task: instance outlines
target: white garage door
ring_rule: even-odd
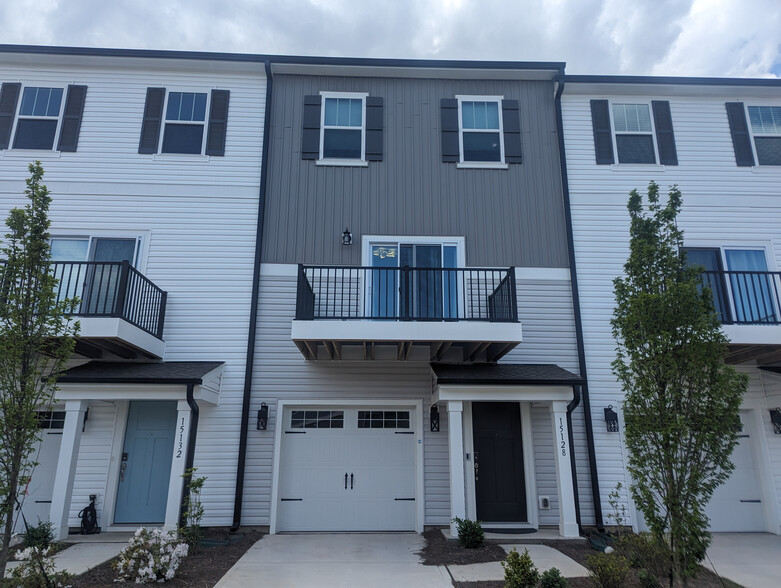
[[[415,447],[417,438],[414,428],[414,411],[409,408],[288,408],[283,416],[284,424],[281,447],[277,521],[277,531],[406,531],[415,529]]]
[[[741,423],[743,427],[738,443],[732,455],[732,460],[736,467],[729,480],[715,491],[713,497],[706,510],[711,522],[710,530],[716,532],[746,532],[765,531],[764,508],[754,455],[754,440],[750,434],[751,428],[748,424],[748,411],[741,411]]]
[[[64,423],[65,413],[58,411],[39,413],[39,420],[42,428],[41,433],[41,442],[31,456],[39,463],[35,468],[27,486],[22,509],[27,522],[31,526],[43,521],[49,520],[54,482],[62,437],[62,428]],[[15,527],[17,532],[24,532],[24,525],[21,515],[16,520]]]

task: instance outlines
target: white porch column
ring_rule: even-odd
[[[177,418],[170,476],[169,481],[164,530],[175,530],[178,526],[184,481],[183,476],[185,468],[191,419],[191,410],[186,400],[179,400],[177,404]]]
[[[68,520],[80,443],[84,416],[87,406],[86,400],[68,400],[65,404],[66,415],[63,429],[62,438],[54,483],[50,513],[50,519],[53,524],[54,539],[65,539],[68,534]]]
[[[466,518],[465,469],[464,461],[465,455],[463,433],[463,401],[447,401],[448,419],[449,453],[451,504],[451,513],[450,532],[452,536],[457,536],[457,528],[452,519],[453,517]]]
[[[575,511],[575,501],[570,456],[571,449],[569,442],[567,419],[567,401],[552,401],[551,406],[551,412],[553,421],[554,441],[560,519],[559,528],[561,537],[579,537],[579,532]]]

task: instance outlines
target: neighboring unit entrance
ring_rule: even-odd
[[[277,525],[277,531],[415,531],[415,455],[416,439],[413,410],[390,408],[317,408],[285,409],[280,456]]]
[[[520,405],[516,402],[473,402],[472,407],[476,508],[478,520],[489,522],[528,522],[520,416]]]
[[[177,403],[173,401],[134,401],[130,403],[123,451],[114,520],[115,523],[164,523],[173,450],[177,411]]]
[[[62,438],[62,430],[65,418],[65,411],[43,411],[38,413],[39,425],[41,429],[41,439],[33,456],[38,465],[34,469],[31,477],[27,485],[22,511],[29,526],[37,525],[39,521],[45,522],[49,520],[54,483]],[[19,515],[14,525],[16,532],[24,532],[24,523]]]
[[[754,448],[748,424],[749,414],[745,411],[740,411],[742,429],[738,442],[731,456],[735,469],[729,479],[721,486],[716,489],[712,498],[706,509],[706,514],[710,519],[710,532],[763,532],[767,530],[764,506],[754,456]]]

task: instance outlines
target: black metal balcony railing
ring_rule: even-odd
[[[369,319],[399,321],[465,321],[518,322],[516,287],[514,269],[385,267],[299,266],[297,287],[296,320],[326,319]]]
[[[781,299],[778,295],[781,290],[781,272],[755,271],[703,271],[702,276],[703,283],[711,288],[717,315],[723,324],[733,325],[780,325]]]
[[[58,281],[57,302],[70,298],[78,298],[80,302],[74,312],[74,316],[89,317],[118,317],[162,340],[167,294],[127,262],[58,262],[51,262],[52,273]]]

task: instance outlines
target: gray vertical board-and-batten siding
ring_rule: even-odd
[[[566,234],[555,122],[552,81],[470,80],[321,76],[278,74],[274,79],[270,134],[268,187],[262,251],[264,263],[291,263],[361,265],[361,235],[426,236],[464,236],[466,243],[466,263],[470,266],[568,267]],[[304,97],[322,91],[364,92],[384,98],[384,161],[369,162],[367,167],[323,166],[301,158],[302,121]],[[456,164],[441,162],[440,100],[458,95],[490,95],[519,100],[524,163],[508,165],[508,169],[457,169]],[[353,233],[354,245],[346,248],[339,243],[345,226]]]

